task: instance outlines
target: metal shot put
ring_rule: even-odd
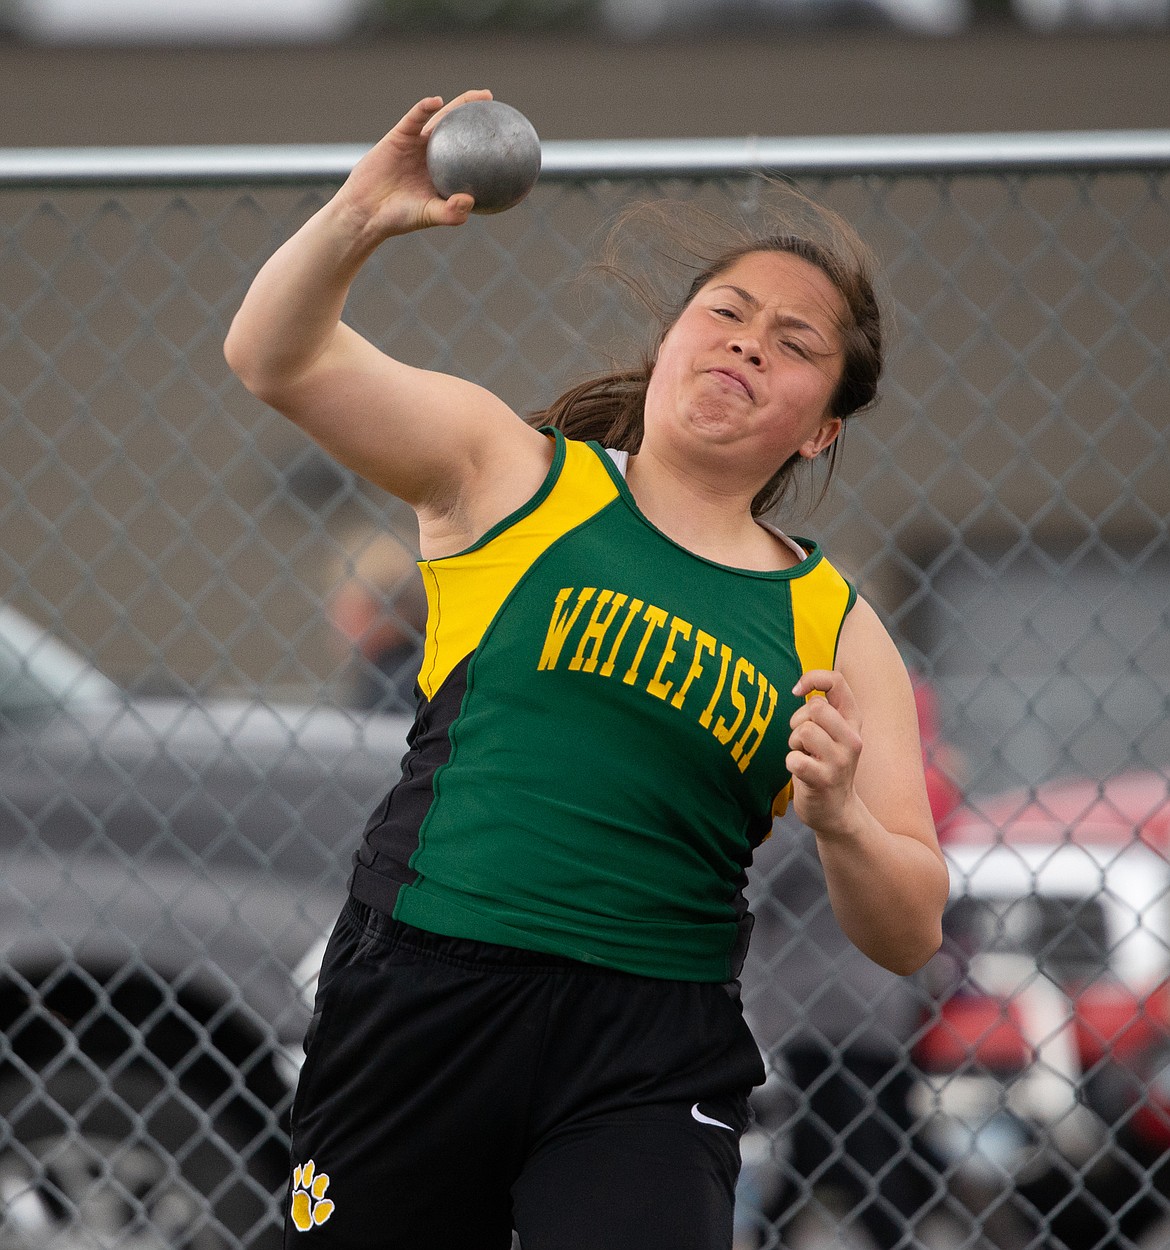
[[[436,189],[445,198],[460,192],[472,195],[475,201],[473,212],[480,214],[498,213],[516,205],[529,193],[541,169],[541,150],[538,135],[530,121],[517,109],[496,100],[472,100],[446,114],[434,128],[427,146],[427,167]]]

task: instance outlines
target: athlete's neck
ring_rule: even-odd
[[[801,560],[786,540],[771,528],[760,525],[751,514],[751,498],[724,492],[708,483],[643,455],[630,455],[626,468],[626,483],[645,518],[668,537],[692,553],[724,565],[762,571],[776,571],[794,567]]]

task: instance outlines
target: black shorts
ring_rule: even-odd
[[[293,1178],[285,1236],[286,1250],[375,1247],[385,1250],[508,1250],[515,1227],[525,1250],[726,1250],[731,1244],[740,1135],[749,1122],[748,1095],[765,1073],[737,1002],[724,986],[643,978],[547,955],[423,933],[349,900],[330,939],[292,1119]]]

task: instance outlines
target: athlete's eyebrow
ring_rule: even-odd
[[[778,327],[807,331],[817,336],[829,351],[835,350],[819,327],[789,313],[777,313],[773,319]],[[761,301],[748,290],[733,284],[723,284],[712,289],[712,294],[721,290],[732,292],[751,308],[758,310],[762,305]]]

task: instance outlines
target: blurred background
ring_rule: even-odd
[[[531,116],[544,139],[805,135],[1148,128],[1170,123],[1168,0],[464,0],[14,0],[0,2],[0,145],[364,142],[377,138],[417,97],[483,84]]]
[[[340,470],[226,374],[222,336],[257,266],[336,187],[340,168],[421,96],[484,85],[531,117],[545,142],[595,141],[596,168],[542,180],[519,211],[411,239],[370,265],[350,304],[355,325],[419,363],[478,377],[523,411],[540,406],[641,327],[616,296],[581,280],[605,226],[629,200],[658,195],[747,212],[761,185],[743,169],[604,172],[609,141],[865,138],[872,146],[801,185],[848,216],[877,250],[895,319],[883,405],[850,432],[838,480],[822,508],[791,527],[817,537],[883,612],[916,678],[932,801],[953,869],[946,947],[920,978],[892,978],[850,949],[832,918],[811,837],[789,820],[760,851],[753,889],[758,922],[744,995],[771,1072],[745,1150],[737,1250],[830,1244],[890,1250],[908,1236],[931,1250],[1168,1250],[1170,1231],[1170,0],[114,0],[0,0],[0,1248],[265,1249],[278,1243],[287,1170],[287,1116],[324,937],[340,903],[356,834],[394,777],[405,743],[424,622],[411,519],[387,497]],[[983,136],[979,158],[892,169],[881,153],[888,136]],[[132,173],[132,148],[204,150],[206,174]],[[1003,162],[1001,139],[1057,132],[1073,139],[1058,160]],[[1113,132],[1148,136],[1145,157],[1117,158]],[[234,174],[216,173],[212,150],[249,144]],[[282,145],[321,145],[308,174]]]

